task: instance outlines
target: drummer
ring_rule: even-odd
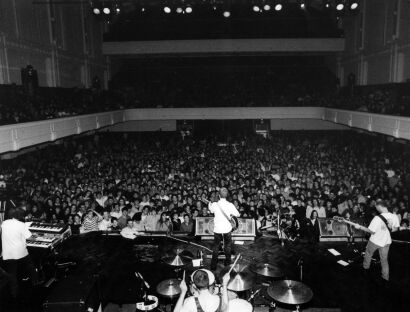
[[[180,285],[181,292],[173,312],[228,312],[228,297],[227,286],[230,279],[230,275],[226,273],[223,277],[222,282],[222,296],[215,295],[210,292],[210,278],[207,271],[199,269],[191,277],[193,290],[194,295],[184,299],[188,289],[185,279],[185,273]]]

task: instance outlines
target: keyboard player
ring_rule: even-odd
[[[2,252],[6,270],[10,278],[10,287],[12,297],[16,298],[18,294],[18,285],[17,272],[24,272],[29,275],[30,278],[33,285],[38,284],[38,273],[28,252],[25,240],[31,237],[31,233],[24,222],[24,210],[20,208],[12,208],[9,212],[8,219],[3,222],[1,226],[2,246]]]

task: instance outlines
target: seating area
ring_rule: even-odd
[[[21,85],[0,85],[0,124],[4,125],[93,113],[131,108],[164,108],[187,107],[300,107],[317,106],[399,116],[410,116],[410,83],[347,87],[339,88],[336,80],[320,69],[313,72],[314,80],[308,79],[308,72],[288,71],[286,76],[274,71],[254,71],[214,73],[203,72],[194,74],[190,72],[183,74],[172,71],[165,71],[160,75],[156,72],[144,73],[131,84],[119,83],[110,91],[98,91],[94,89],[68,88],[52,88],[40,87],[30,96]]]

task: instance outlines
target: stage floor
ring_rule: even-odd
[[[373,262],[370,276],[364,276],[361,267],[363,243],[351,247],[344,243],[321,243],[315,244],[299,241],[292,242],[286,241],[283,247],[276,238],[261,237],[254,242],[243,245],[235,245],[235,252],[243,254],[242,265],[257,262],[265,262],[279,267],[283,272],[286,279],[299,280],[300,272],[298,262],[303,258],[303,282],[313,290],[313,300],[302,308],[339,308],[344,311],[405,311],[410,293],[410,270],[408,264],[410,257],[410,249],[408,244],[393,244],[390,253],[391,286],[387,289],[380,284],[380,265]],[[154,289],[160,281],[181,276],[182,272],[178,272],[161,262],[160,258],[167,254],[171,254],[178,248],[188,251],[196,255],[199,248],[195,246],[178,242],[166,237],[147,238],[143,237],[130,241],[118,236],[105,236],[98,233],[90,233],[85,235],[75,236],[63,243],[59,252],[60,261],[73,261],[78,264],[68,272],[67,277],[62,277],[48,288],[40,287],[32,287],[26,283],[21,284],[22,293],[16,302],[11,302],[4,288],[0,288],[0,311],[42,311],[42,304],[48,299],[62,296],[61,291],[75,295],[73,281],[84,281],[83,286],[88,283],[89,288],[98,288],[97,294],[106,306],[109,302],[120,303],[133,302],[138,294],[135,271],[139,271]],[[327,249],[333,248],[340,252],[341,256],[333,256]],[[336,262],[341,259],[348,262],[349,266],[342,266]],[[210,248],[212,241],[201,242],[194,241]],[[223,266],[221,260],[218,272]],[[205,260],[205,265],[209,265],[209,260]],[[187,268],[188,273],[194,268]],[[265,281],[258,278],[258,282]]]

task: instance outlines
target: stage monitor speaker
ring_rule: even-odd
[[[330,241],[347,241],[352,236],[356,240],[361,240],[365,237],[363,232],[356,229],[352,226],[345,224],[347,223],[341,222],[333,219],[319,218],[320,240],[321,242]],[[360,220],[358,223],[363,224]]]
[[[339,308],[317,308],[311,307],[313,308],[309,308],[303,309],[303,312],[339,312],[343,311]],[[267,307],[254,307],[254,312],[269,312],[269,307],[265,306]],[[293,309],[285,309],[280,307],[276,307],[275,310],[275,312],[290,312],[295,310]]]
[[[253,219],[238,218],[238,222],[239,224],[238,229],[231,233],[234,240],[254,240],[256,235],[256,231],[255,220]],[[214,232],[213,233],[214,223],[214,217],[198,217],[194,220],[196,220],[196,230],[195,235],[200,236],[204,239],[208,239],[213,238]]]
[[[100,301],[98,297],[98,293],[96,287],[95,278],[91,277],[77,276],[70,276],[57,282],[56,286],[52,291],[44,303],[43,308],[44,312],[84,312],[91,308],[95,311],[97,311]]]

